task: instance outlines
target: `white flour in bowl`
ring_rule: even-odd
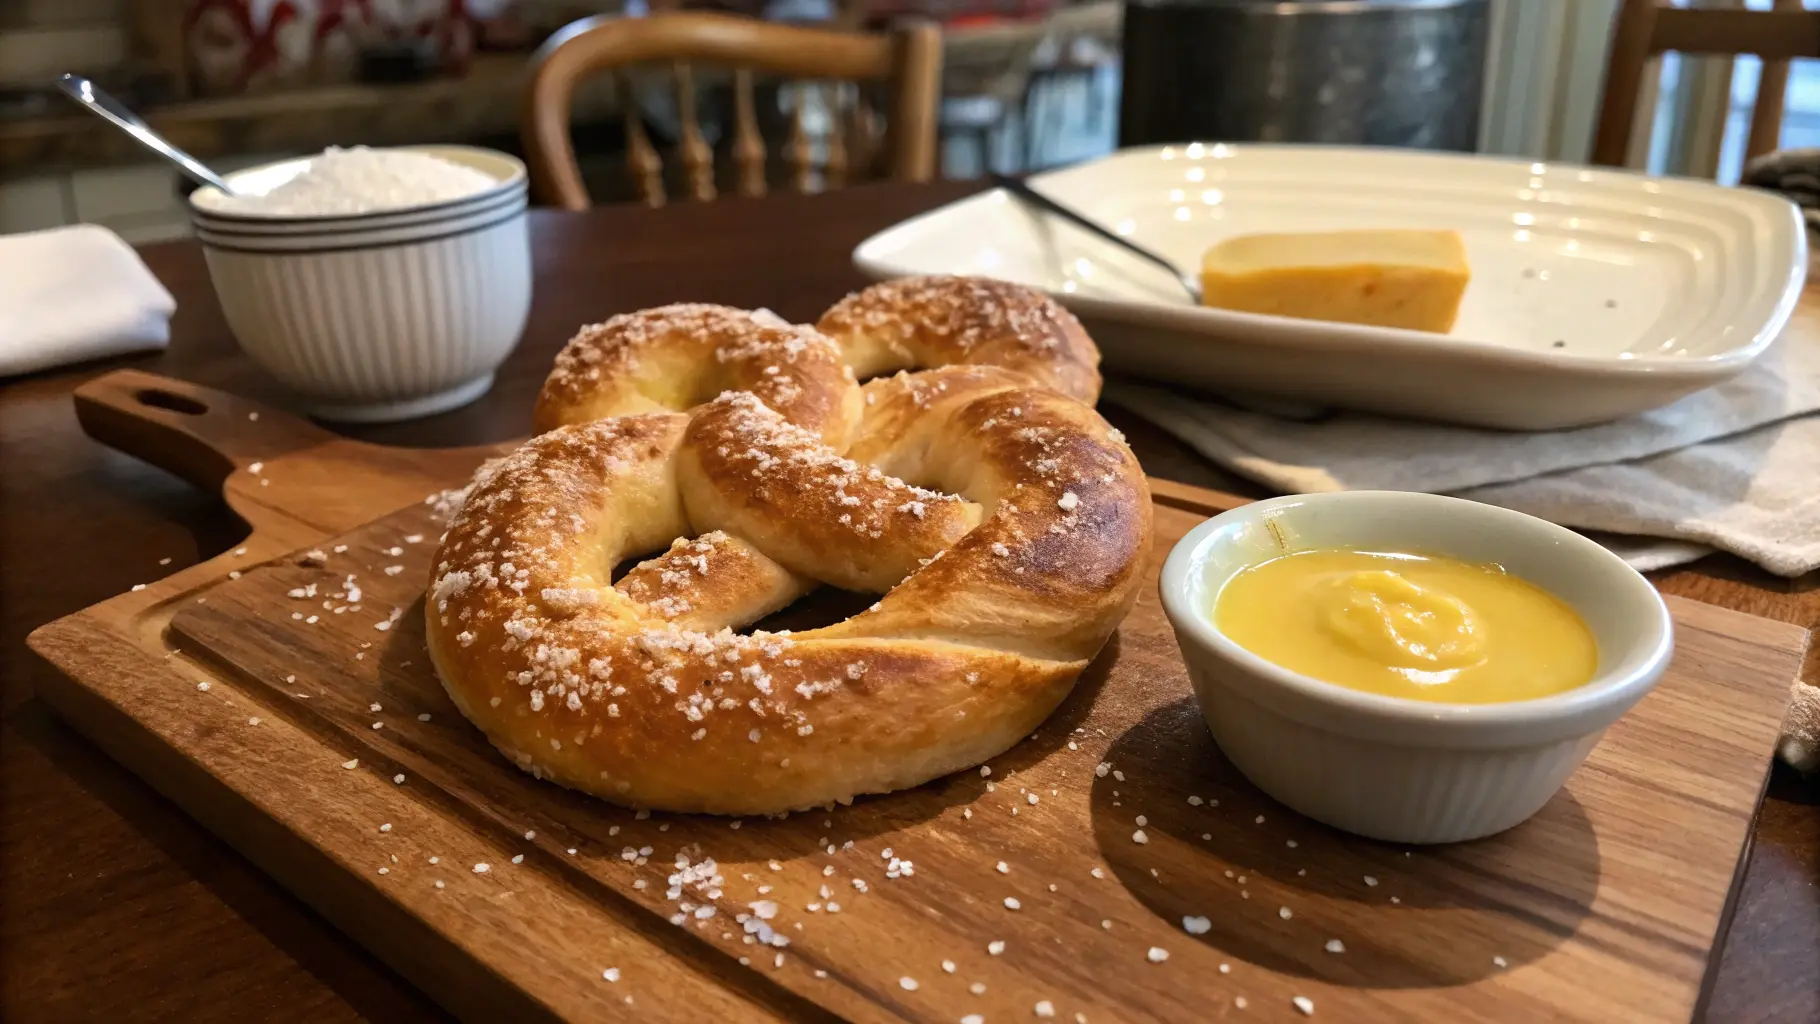
[[[423,153],[404,150],[331,147],[311,160],[302,172],[262,194],[226,196],[211,190],[196,193],[197,204],[215,212],[255,216],[288,217],[329,216],[363,214],[446,202],[477,194],[498,184],[496,179],[477,170]]]

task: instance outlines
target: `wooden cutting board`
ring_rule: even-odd
[[[1299,1019],[1298,996],[1321,1018],[1344,1020],[1687,1020],[1694,1012],[1726,915],[1806,632],[1794,627],[1670,597],[1680,646],[1662,684],[1610,732],[1563,792],[1530,822],[1492,839],[1427,850],[1359,840],[1303,819],[1258,794],[1218,753],[1199,718],[1153,585],[1070,699],[1039,731],[989,765],[912,791],[776,821],[634,814],[536,782],[502,760],[446,701],[423,653],[419,603],[440,528],[423,496],[461,483],[486,451],[407,451],[362,445],[225,396],[143,374],[118,373],[77,393],[83,424],[94,436],[222,491],[253,529],[245,547],[40,629],[30,643],[69,677],[42,695],[60,713],[459,1016],[471,1020],[640,1019],[1077,1020]],[[1193,524],[1241,499],[1157,480],[1157,560]],[[706,880],[669,893],[679,857],[716,864]],[[762,943],[747,931],[773,929],[788,945]],[[296,556],[309,547],[328,555],[322,566]]]

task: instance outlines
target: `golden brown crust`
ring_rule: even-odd
[[[789,569],[841,588],[865,592],[884,592],[971,529],[979,522],[979,507],[956,496],[922,489],[840,456],[820,443],[812,432],[793,426],[749,393],[728,391],[697,413],[685,436],[677,467],[686,510],[696,527],[722,530],[745,537]]]
[[[678,538],[665,553],[638,564],[615,583],[614,588],[631,600],[654,611],[679,628],[711,631],[724,627],[736,628],[756,622],[813,590],[817,582],[791,572],[746,541],[717,530],[692,538]]]
[[[988,278],[935,275],[903,278],[882,282],[843,299],[824,314],[815,326],[841,346],[847,362],[860,379],[891,372],[964,364],[1001,366],[1091,405],[1100,392],[1099,353],[1075,315],[1037,289]]]
[[[822,362],[834,344],[811,331],[791,334],[736,310],[674,306],[656,316],[621,318],[572,342],[539,407],[540,420],[612,410],[612,417],[557,426],[483,469],[448,526],[425,607],[430,656],[453,700],[514,763],[539,776],[631,806],[733,814],[776,813],[911,786],[991,757],[1020,740],[1054,709],[1136,599],[1152,530],[1147,482],[1122,438],[1089,407],[1033,381],[1030,367],[1065,378],[1081,364],[1035,359],[1017,367],[967,364],[873,380],[863,390]],[[801,633],[733,633],[821,583],[884,594],[869,610],[836,625]],[[751,389],[724,392],[687,413],[654,410],[704,400],[694,392],[730,364]],[[785,349],[797,391],[817,389],[814,401],[776,388]],[[1053,346],[994,343],[997,355],[1052,352]],[[655,552],[617,582],[606,577],[626,557]],[[961,356],[991,347],[962,329]]]
[[[685,411],[728,389],[749,391],[793,422],[822,434],[829,443],[843,447],[859,410],[859,395],[852,373],[834,342],[810,328],[792,325],[772,315],[706,304],[677,304],[616,316],[602,323],[585,326],[565,345],[540,393],[534,413],[534,426],[539,434],[562,425],[651,411]]]

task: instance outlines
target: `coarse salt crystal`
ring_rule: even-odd
[[[1169,953],[1165,948],[1152,946],[1148,949],[1146,956],[1147,960],[1152,963],[1160,963],[1166,961],[1169,957]]]
[[[1303,996],[1297,996],[1292,999],[1293,1006],[1305,1016],[1312,1016],[1314,1009],[1314,1005],[1311,999]]]
[[[1205,934],[1211,929],[1211,923],[1210,918],[1202,916],[1184,916],[1182,920],[1183,929],[1188,933],[1196,935]]]

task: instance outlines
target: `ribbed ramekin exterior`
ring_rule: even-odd
[[[394,235],[363,249],[332,245],[319,252],[247,252],[203,244],[210,273],[226,319],[248,354],[275,376],[310,399],[340,407],[403,402],[447,392],[491,374],[516,345],[527,319],[532,290],[531,257],[523,210],[469,231],[418,240]]]
[[[1502,749],[1458,749],[1398,745],[1349,737],[1293,720],[1263,706],[1220,681],[1218,668],[1202,662],[1185,648],[1191,684],[1214,739],[1231,762],[1265,793],[1299,813],[1352,833],[1389,841],[1424,844],[1460,841],[1487,836],[1515,826],[1534,814],[1555,794],[1598,742],[1603,730],[1553,743]]]

